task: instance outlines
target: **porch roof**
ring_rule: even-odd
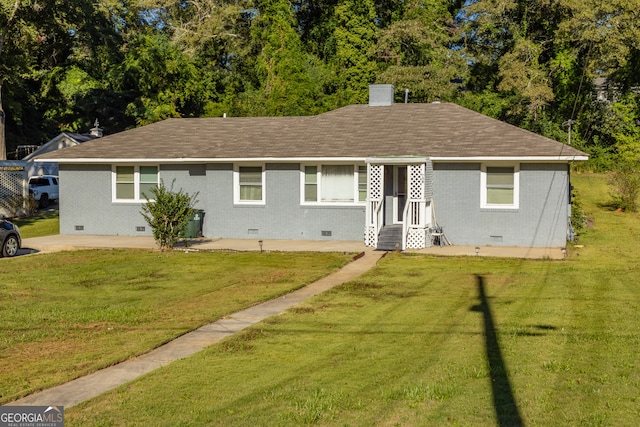
[[[38,158],[70,163],[79,163],[103,161],[142,161],[150,159],[172,161],[180,160],[209,161],[265,159],[365,158],[391,156],[421,156],[433,158],[471,159],[476,158],[545,158],[586,160],[586,154],[572,147],[467,109],[452,103],[396,104],[389,106],[353,105],[315,116],[297,117],[246,117],[170,119],[86,142],[80,145],[45,154]]]

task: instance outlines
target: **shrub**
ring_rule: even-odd
[[[4,208],[9,214],[9,217],[13,217],[18,216],[19,212],[23,209],[24,205],[24,198],[20,195],[14,194],[0,198],[0,207]]]
[[[621,160],[616,166],[611,175],[609,182],[613,191],[613,202],[614,206],[628,212],[636,212],[638,209],[638,197],[640,194],[640,162],[629,160]]]
[[[22,195],[14,194],[0,198],[0,208],[4,209],[8,212],[10,217],[17,217],[21,215],[32,216],[36,213],[38,206],[38,202],[31,196],[25,199]]]
[[[584,229],[586,225],[586,219],[583,207],[580,199],[572,185],[571,190],[571,211],[570,222],[574,233],[579,235]],[[575,240],[575,234],[570,239],[571,241]]]
[[[194,212],[197,194],[191,195],[185,193],[181,190],[176,193],[173,189],[174,181],[169,189],[165,185],[161,179],[160,185],[150,190],[153,196],[151,199],[145,194],[146,204],[142,206],[142,214],[145,220],[152,229],[154,239],[159,245],[161,250],[172,249],[183,234],[191,216]]]

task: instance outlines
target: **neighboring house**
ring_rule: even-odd
[[[46,175],[58,175],[58,161],[40,161],[35,159],[40,156],[64,148],[71,147],[103,136],[96,119],[95,127],[91,129],[89,134],[85,134],[64,132],[36,149],[21,160],[14,160],[0,161],[0,216],[11,216],[15,214],[22,215],[27,212],[23,201],[29,196],[28,183],[28,177]],[[36,148],[33,146],[21,146],[29,149]],[[17,197],[23,198],[19,205]],[[21,208],[17,207],[22,204]]]
[[[41,160],[59,161],[61,234],[150,235],[151,231],[140,213],[145,194],[160,182],[197,196],[197,208],[204,210],[203,234],[209,238],[227,238],[364,241],[364,245],[386,249],[430,247],[441,229],[452,244],[542,247],[564,247],[569,228],[570,204],[569,172],[572,161],[587,161],[587,155],[579,150],[450,103],[416,104],[393,104],[393,87],[389,85],[372,85],[369,105],[353,105],[315,116],[169,119],[40,156]],[[397,241],[388,241],[384,234],[395,229],[398,233]]]
[[[22,160],[26,162],[26,169],[28,177],[43,175],[58,175],[58,163],[54,161],[40,161],[35,159],[44,154],[70,147],[75,146],[80,144],[103,136],[103,132],[99,127],[98,120],[88,134],[75,133],[67,132],[63,132],[23,158]]]

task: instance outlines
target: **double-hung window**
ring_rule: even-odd
[[[264,204],[265,200],[264,181],[264,168],[261,166],[238,166],[234,173],[235,195],[234,199],[235,203],[244,204]]]
[[[519,206],[519,167],[507,165],[483,165],[481,173],[481,208],[511,209],[517,209]]]
[[[159,179],[158,166],[117,165],[113,169],[113,201],[137,202],[146,201],[145,197],[152,198],[151,190],[158,185]]]
[[[314,203],[333,204],[352,204],[366,201],[366,166],[355,166],[352,164],[342,165],[306,165],[303,167],[302,174],[303,183],[302,188],[303,193],[301,199],[308,204]]]

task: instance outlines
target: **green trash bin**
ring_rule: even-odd
[[[194,238],[202,236],[202,220],[204,215],[204,211],[200,210],[195,210],[189,219],[189,221],[185,229],[184,236],[186,238]]]

